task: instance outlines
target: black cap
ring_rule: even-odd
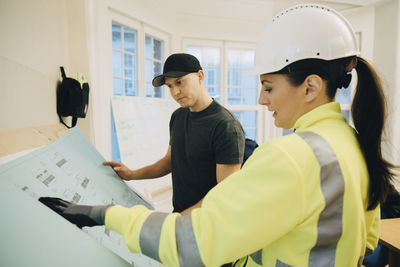
[[[156,76],[152,81],[152,86],[157,87],[165,84],[165,77],[176,78],[181,77],[190,73],[197,72],[202,69],[199,62],[197,58],[192,55],[183,53],[177,53],[169,56],[166,60],[164,64],[163,70],[163,74]]]

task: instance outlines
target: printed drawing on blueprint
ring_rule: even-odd
[[[75,127],[62,137],[51,144],[0,166],[0,181],[14,185],[27,194],[35,201],[42,196],[58,197],[78,204],[97,205],[117,204],[127,207],[140,204],[152,208],[149,203],[144,200],[123,182],[109,166],[102,165],[104,159],[85,137],[79,128]],[[127,249],[122,237],[118,234],[99,226],[100,227],[84,227],[84,231],[123,259],[135,266],[161,266],[158,262],[143,255],[132,253]],[[59,216],[55,212],[53,216]]]

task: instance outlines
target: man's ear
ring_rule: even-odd
[[[197,73],[201,82],[205,81],[204,80],[204,74],[203,70],[199,70]]]
[[[321,77],[317,75],[313,74],[312,74],[308,76],[307,77],[302,85],[305,86],[305,93],[304,98],[305,102],[311,102],[317,98],[321,93],[323,90],[323,85],[324,83]]]

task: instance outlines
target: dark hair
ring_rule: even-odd
[[[356,57],[357,61],[356,69],[358,78],[356,90],[351,107],[351,113],[360,146],[366,161],[370,181],[369,190],[369,199],[368,210],[372,210],[380,203],[384,202],[392,186],[394,175],[391,169],[395,166],[383,159],[381,147],[382,134],[386,117],[386,103],[381,82],[375,70],[367,61],[360,57]],[[297,86],[303,83],[308,75],[315,74],[321,77],[327,84],[327,96],[332,100],[335,96],[338,88],[347,87],[351,79],[351,75],[347,73],[346,69],[349,64],[355,57],[348,57],[329,61],[318,59],[306,59],[292,63],[276,73],[285,74],[291,84]]]

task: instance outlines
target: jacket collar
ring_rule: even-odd
[[[325,104],[318,107],[301,116],[296,122],[294,126],[295,130],[298,131],[308,128],[321,121],[322,120],[332,119],[337,120],[341,120],[345,121],[345,119],[342,114],[341,111],[340,103],[336,102],[332,102]]]

